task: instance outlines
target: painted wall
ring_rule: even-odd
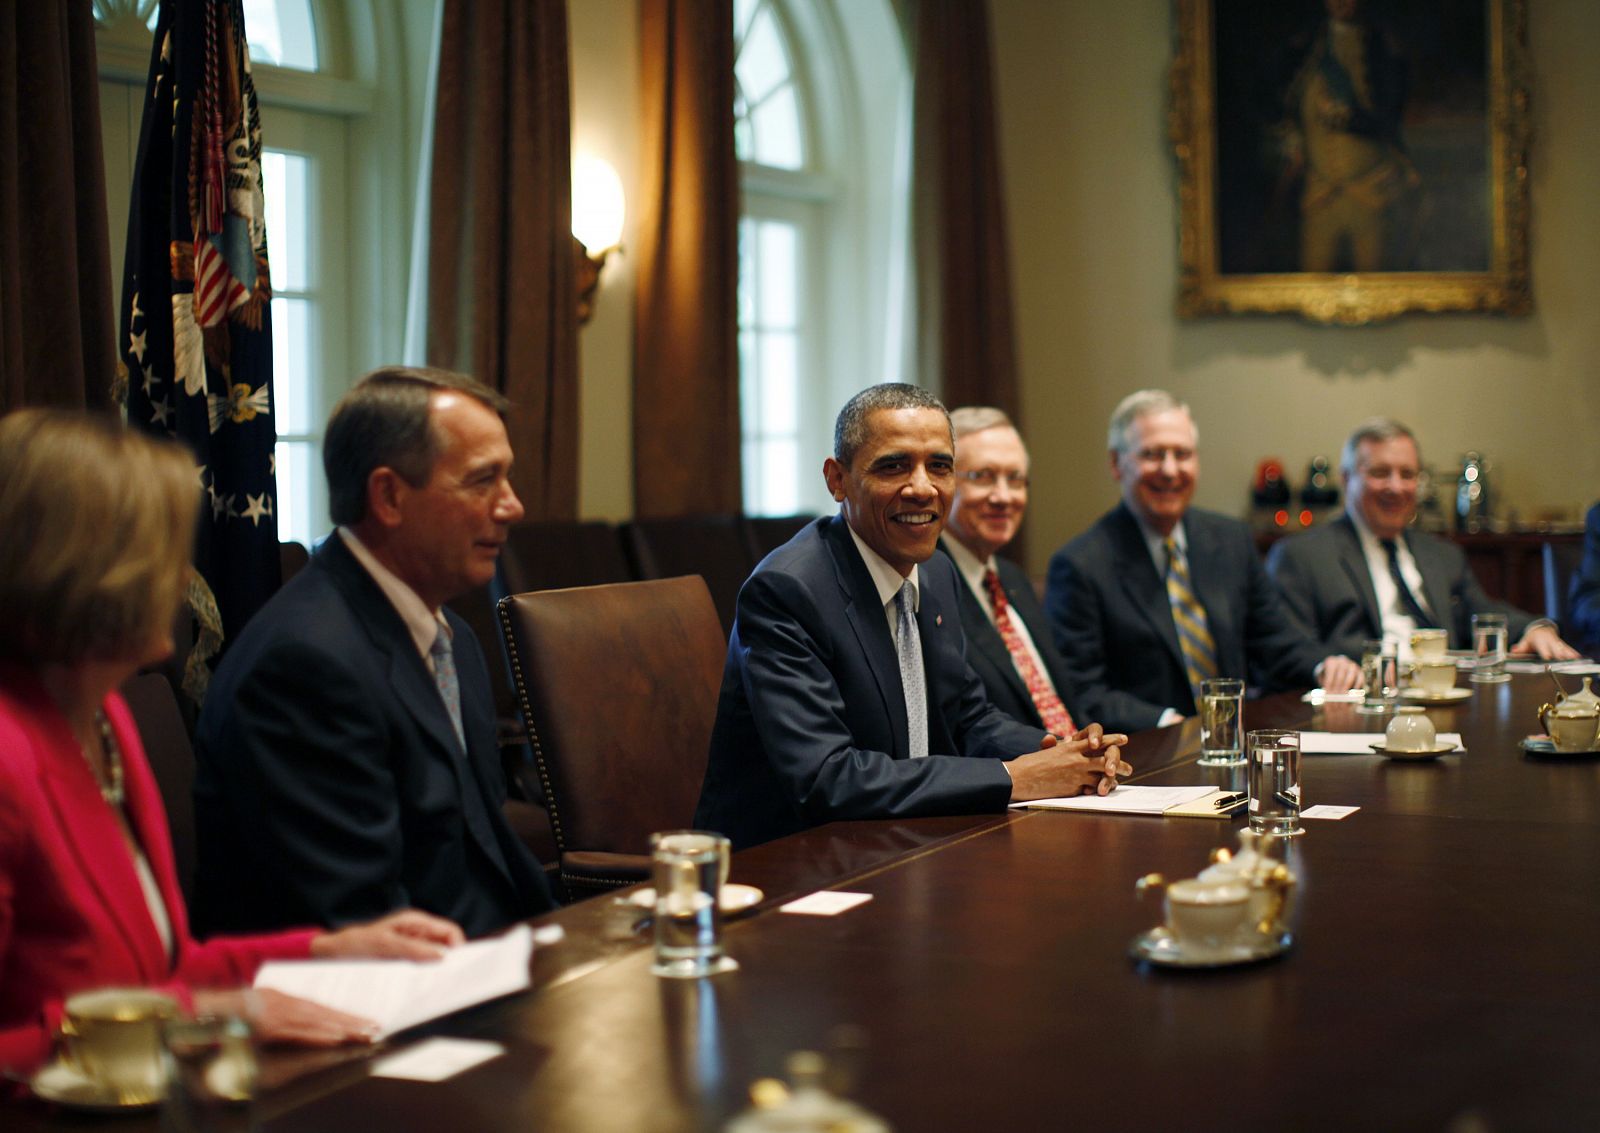
[[[1173,49],[1171,0],[991,0],[1024,407],[1037,478],[1031,506],[1030,567],[1041,573],[1052,550],[1115,503],[1103,439],[1110,410],[1124,394],[1142,386],[1164,386],[1191,403],[1202,433],[1199,505],[1243,515],[1254,465],[1264,456],[1282,457],[1296,486],[1311,455],[1336,455],[1351,426],[1365,416],[1387,412],[1418,431],[1426,460],[1452,481],[1462,451],[1475,447],[1492,457],[1500,510],[1575,516],[1600,493],[1600,320],[1594,316],[1600,248],[1593,184],[1600,175],[1600,78],[1587,47],[1600,37],[1600,6],[1589,0],[1545,0],[1529,6],[1535,136],[1531,158],[1533,315],[1516,320],[1482,316],[1410,317],[1372,328],[1324,328],[1289,318],[1256,317],[1180,322],[1173,313],[1177,265],[1175,169],[1165,137],[1166,73]]]

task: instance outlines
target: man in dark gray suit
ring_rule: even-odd
[[[1142,390],[1124,399],[1112,414],[1108,437],[1111,472],[1121,489],[1122,503],[1052,556],[1045,606],[1081,710],[1108,726],[1127,731],[1170,724],[1194,713],[1200,681],[1208,677],[1248,678],[1272,687],[1302,687],[1317,683],[1337,692],[1359,684],[1360,666],[1346,656],[1328,656],[1287,618],[1280,594],[1265,573],[1246,525],[1237,520],[1190,506],[1199,473],[1198,435],[1188,407],[1163,390]]]
[[[958,595],[962,627],[968,643],[968,660],[983,682],[992,703],[1011,716],[1066,738],[1075,732],[1066,666],[1054,645],[1045,616],[1025,570],[998,554],[1013,540],[1025,516],[1029,486],[1029,456],[1019,433],[1001,409],[965,406],[952,411],[951,421],[956,443],[956,486],[940,549],[952,559],[964,584]]]
[[[1474,577],[1459,546],[1408,527],[1416,513],[1420,452],[1413,433],[1402,424],[1387,418],[1372,418],[1358,426],[1344,445],[1340,467],[1346,495],[1346,514],[1328,525],[1277,543],[1267,565],[1283,592],[1294,621],[1329,648],[1359,655],[1362,640],[1391,635],[1409,648],[1410,632],[1417,628],[1446,628],[1453,648],[1470,647],[1472,613],[1505,612],[1514,653],[1533,654],[1545,659],[1567,659],[1577,656],[1548,621],[1489,598]]]
[[[958,579],[949,559],[934,554],[954,486],[954,446],[947,412],[937,398],[918,387],[890,383],[861,391],[841,410],[824,475],[840,514],[815,521],[764,560],[740,591],[696,823],[745,847],[832,820],[1001,811],[1012,801],[1109,790],[1132,769],[1119,758],[1124,736],[1104,734],[1096,724],[1058,745],[1054,736],[1011,719],[991,705],[969,664],[957,609]]]

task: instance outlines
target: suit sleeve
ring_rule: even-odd
[[[1252,545],[1247,544],[1244,558],[1248,575],[1248,615],[1246,627],[1246,654],[1253,669],[1259,671],[1264,684],[1275,689],[1305,687],[1315,683],[1315,667],[1328,654],[1315,638],[1315,632],[1302,627],[1279,588],[1272,580]]]
[[[810,822],[1004,809],[1010,798],[1010,776],[997,760],[935,755],[920,760],[894,759],[885,751],[856,746],[843,693],[830,667],[836,649],[855,649],[855,641],[840,641],[823,619],[816,599],[797,578],[777,571],[761,571],[750,577],[739,596],[735,648],[747,704],[775,774]],[[856,697],[877,697],[874,687],[849,690]]]
[[[1109,640],[1105,620],[1106,598],[1091,572],[1082,569],[1065,551],[1057,551],[1050,563],[1046,595],[1046,614],[1082,713],[1075,721],[1081,726],[1095,720],[1114,730],[1136,731],[1157,726],[1165,708],[1112,685],[1106,659],[1119,644]]]
[[[384,755],[393,747],[387,721],[356,673],[330,650],[300,641],[284,639],[264,653],[251,676],[238,684],[232,727],[225,733],[234,750],[218,753],[217,761],[243,780],[233,798],[248,799],[255,812],[248,826],[262,834],[261,859],[275,867],[287,921],[336,927],[369,919],[412,904],[401,880],[403,846],[398,801],[400,788]]]
[[[1562,627],[1587,642],[1600,641],[1600,503],[1589,509],[1586,517],[1583,553],[1579,569],[1572,582],[1570,596],[1570,619],[1573,623],[1572,627]]]

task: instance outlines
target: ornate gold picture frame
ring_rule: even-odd
[[[1526,314],[1532,305],[1527,256],[1529,104],[1526,0],[1179,0],[1177,49],[1172,68],[1169,130],[1178,165],[1180,228],[1179,316],[1290,312],[1323,323],[1360,325],[1414,311]]]

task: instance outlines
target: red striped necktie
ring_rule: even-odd
[[[1064,739],[1075,734],[1076,729],[1069,713],[1028,650],[1010,617],[1007,597],[996,572],[991,568],[984,571],[983,582],[991,601],[995,624],[1011,656],[1014,665],[1025,684],[1045,729]]]

